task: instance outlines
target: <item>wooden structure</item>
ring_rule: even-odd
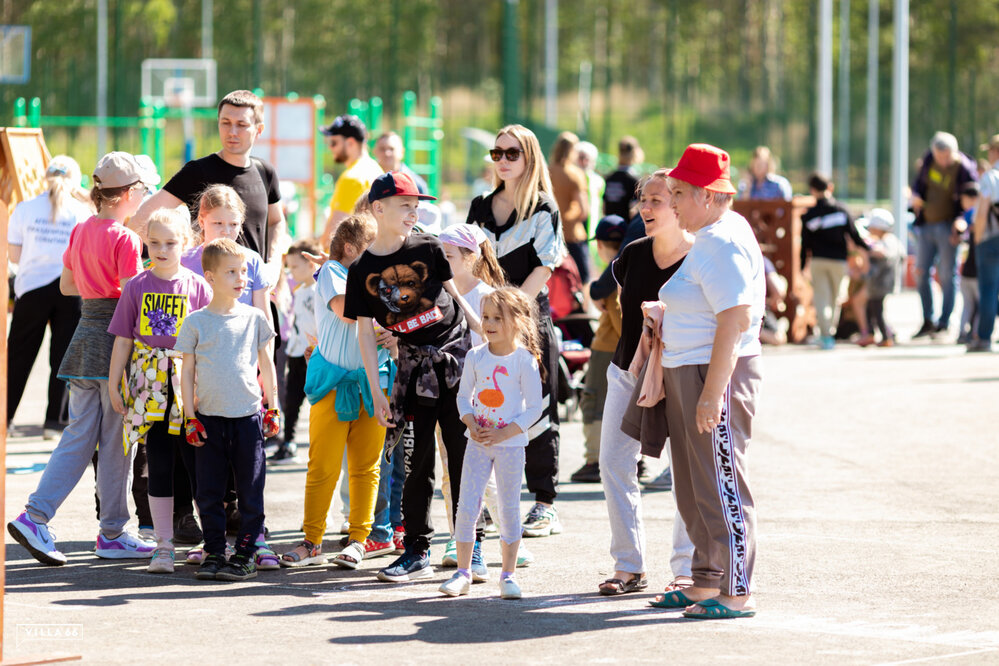
[[[44,175],[51,157],[40,129],[0,128],[0,197],[5,205],[0,206],[0,260],[6,269],[8,262],[8,222],[10,214],[17,203],[36,196],[45,190]],[[0,395],[6,396],[7,352],[8,280],[4,279],[0,288],[0,390]],[[2,657],[4,629],[3,624],[3,602],[5,583],[5,549],[0,548],[0,661]],[[0,458],[6,459],[7,416],[6,411],[6,398],[0,401]],[[5,516],[5,484],[0,484],[0,515]]]
[[[738,200],[733,203],[733,209],[747,219],[753,228],[765,256],[773,262],[778,272],[787,282],[787,292],[784,312],[776,314],[789,322],[788,341],[795,343],[803,342],[816,322],[812,299],[812,288],[802,276],[801,255],[801,215],[816,202],[813,197],[795,197],[791,202],[779,200]]]

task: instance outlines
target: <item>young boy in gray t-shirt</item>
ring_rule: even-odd
[[[183,354],[181,388],[186,420],[186,439],[196,450],[197,502],[200,510],[205,542],[205,556],[196,575],[197,579],[241,580],[256,577],[255,553],[263,538],[264,515],[263,500],[265,473],[264,438],[276,435],[280,427],[281,412],[272,408],[261,418],[261,393],[257,383],[257,366],[270,405],[277,405],[276,372],[268,347],[274,333],[260,309],[237,302],[247,282],[247,264],[242,248],[227,238],[208,243],[201,258],[205,276],[214,293],[208,306],[186,316],[174,348]],[[241,522],[233,556],[226,562],[225,515],[223,503],[230,467],[234,470]]]

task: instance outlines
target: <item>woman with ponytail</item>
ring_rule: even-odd
[[[66,386],[56,375],[66,349],[80,319],[81,301],[80,296],[65,296],[60,293],[59,280],[62,270],[62,257],[68,246],[71,231],[78,224],[88,219],[93,213],[87,192],[80,187],[81,171],[76,161],[64,154],[52,158],[45,172],[46,191],[32,199],[19,203],[11,216],[8,232],[10,262],[18,265],[14,286],[15,304],[8,341],[9,366],[8,371],[7,417],[9,426],[21,400],[28,378],[44,337],[46,326],[51,330],[49,356],[50,372],[48,388],[48,402],[44,424],[45,438],[50,440],[62,428]]]

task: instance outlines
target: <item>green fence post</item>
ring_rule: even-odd
[[[429,150],[428,161],[431,171],[428,175],[428,185],[432,194],[438,195],[441,178],[441,145],[444,135],[442,128],[442,100],[438,95],[430,98],[430,113],[431,127],[429,131],[429,139],[431,146]]]
[[[30,102],[28,108],[28,126],[30,127],[37,128],[41,126],[40,120],[41,116],[41,107],[40,98],[36,97],[33,97]]]
[[[161,104],[155,104],[153,111],[153,155],[151,156],[157,168],[158,173],[162,176],[165,168],[164,137],[166,122],[165,116],[166,110]]]
[[[139,109],[140,125],[140,141],[142,153],[151,156],[153,151],[152,128],[153,123],[152,116],[153,110],[150,101],[147,97],[143,97],[140,101]]]
[[[369,147],[373,148],[378,136],[381,132],[383,113],[383,103],[381,98],[376,96],[370,99],[368,103],[370,123],[367,125],[368,129],[368,139]]]
[[[14,103],[14,126],[19,127],[23,127],[27,126],[26,109],[26,101],[24,97],[18,97]]]
[[[416,93],[412,91],[406,91],[402,97],[403,127],[403,138],[404,150],[406,154],[412,154],[411,147],[413,139],[413,129],[410,124],[410,119],[413,113],[416,103]]]

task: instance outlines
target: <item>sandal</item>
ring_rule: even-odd
[[[702,613],[686,611],[682,615],[687,618],[704,620],[721,619],[746,618],[755,616],[756,612],[755,608],[748,608],[741,610],[733,609],[723,605],[715,599],[709,599],[695,603],[695,605],[704,611]]]
[[[694,581],[690,576],[677,576],[677,577],[666,586],[664,591],[668,593],[673,591],[685,589],[694,585]]]
[[[357,568],[364,556],[365,548],[362,542],[355,540],[351,540],[344,549],[333,558],[333,563],[340,567],[350,569],[357,569]]]
[[[605,596],[611,596],[644,590],[648,587],[648,579],[642,574],[632,574],[627,581],[616,578],[611,578],[606,580],[598,586],[599,593]]]
[[[655,600],[649,602],[650,606],[663,609],[673,609],[686,608],[698,602],[686,595],[682,589],[676,589],[657,596]]]
[[[280,568],[280,561],[277,555],[273,550],[269,548],[265,542],[257,542],[257,549],[254,556],[255,563],[257,570],[265,571],[266,570],[276,570]]]
[[[306,540],[304,540],[290,551],[283,554],[280,560],[280,566],[287,567],[301,567],[309,565],[317,565],[325,563],[325,558],[322,554],[321,544],[313,544]]]

